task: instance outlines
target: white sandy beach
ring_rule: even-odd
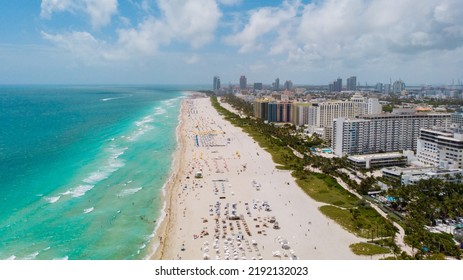
[[[323,204],[313,200],[298,187],[289,172],[276,169],[269,153],[261,148],[246,134],[223,119],[211,105],[209,98],[190,98],[183,101],[181,123],[179,127],[179,148],[176,154],[178,158],[173,169],[174,174],[171,181],[168,185],[166,218],[159,230],[155,242],[162,241],[153,259],[265,259],[310,259],[319,260],[370,259],[352,253],[349,248],[350,244],[365,241],[348,232],[322,214],[318,209]],[[195,178],[196,172],[201,172],[202,178]]]

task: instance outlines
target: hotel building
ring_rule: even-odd
[[[343,101],[339,100],[308,103],[292,103],[292,108],[288,108],[289,101],[284,102],[283,98],[280,98],[282,102],[274,101],[274,99],[259,99],[254,102],[254,117],[273,122],[291,122],[298,126],[307,125],[309,133],[317,133],[326,141],[331,142],[332,136],[332,130],[333,120],[340,117],[353,118],[360,115],[371,114],[377,114],[381,113],[382,107],[377,98],[367,98],[360,94],[356,94],[348,101]],[[279,106],[278,110],[273,107],[269,108],[270,104],[275,104],[271,106]],[[290,110],[290,116],[287,114]]]
[[[272,99],[259,99],[254,102],[254,116],[265,121],[272,122],[293,122],[293,116],[294,118],[293,109],[293,103],[288,101],[276,101]]]
[[[462,169],[463,167],[462,160],[463,162],[463,132],[461,129],[450,131],[431,129],[421,129],[420,134],[417,140],[417,160],[423,164],[426,165],[443,168],[457,168]]]
[[[393,114],[385,114],[365,115],[358,119],[337,118],[333,122],[333,133],[332,146],[335,154],[339,156],[355,154],[364,154],[412,150],[416,151],[417,147],[417,140],[421,128],[443,127],[447,127],[450,121],[450,114],[405,113],[401,114],[391,113]]]

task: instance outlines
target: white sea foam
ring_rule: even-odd
[[[43,251],[47,251],[51,249],[51,247],[46,247],[48,248],[43,249]]]
[[[68,260],[69,258],[70,257],[66,256],[62,258],[55,258],[52,260]]]
[[[131,135],[128,137],[127,138],[128,140],[132,142],[136,140],[141,136],[143,135],[150,130],[154,129],[154,127],[149,125],[145,125],[141,127]]]
[[[95,184],[105,179],[109,176],[108,172],[100,170],[97,171],[93,172],[88,176],[88,177],[83,180],[84,183],[93,184]]]
[[[144,250],[142,249],[146,248],[146,244],[143,243],[139,248],[140,250]]]
[[[124,154],[128,147],[117,148],[114,144],[105,150],[110,153],[108,160],[106,165],[101,167],[99,170],[92,172],[85,178],[82,181],[84,184],[78,186],[61,194],[64,195],[70,195],[73,197],[79,197],[85,195],[89,190],[93,189],[95,185],[104,180],[108,178],[114,172],[125,165],[124,160],[118,158]]]
[[[62,196],[56,196],[52,197],[45,197],[44,199],[50,203],[52,204],[57,202],[61,197]]]
[[[120,99],[124,99],[132,96],[132,94],[130,94],[128,95],[115,97],[107,98],[103,98],[99,100],[104,102],[108,101]]]
[[[153,123],[155,120],[154,115],[149,115],[144,117],[140,120],[135,122],[135,124],[138,128],[138,130],[137,130],[129,136],[128,135],[127,139],[132,142],[135,141],[139,137],[146,133],[148,131],[153,129],[154,127],[149,123]],[[164,110],[162,108],[158,108],[156,109],[160,109]]]
[[[82,213],[87,214],[93,211],[94,209],[94,207],[90,207],[92,208],[87,208],[82,211],[84,212]]]
[[[106,150],[111,153],[111,157],[115,159],[119,157],[124,154],[128,147],[125,147],[119,148],[114,145],[112,145]]]
[[[86,194],[86,192],[91,191],[89,190],[93,189],[94,185],[79,185],[78,187],[71,189],[61,194],[64,195],[70,195],[75,198],[78,197],[80,197]]]
[[[154,115],[161,115],[167,113],[167,111],[163,108],[159,107],[155,109],[155,111]]]
[[[141,189],[142,191],[142,187],[138,187],[140,188],[136,188],[124,189],[120,192],[119,193],[117,196],[120,197],[131,195],[136,193],[140,191]]]
[[[108,163],[108,167],[109,167],[106,171],[111,173],[124,166],[125,166],[125,161],[117,158],[118,157],[114,157],[110,159],[109,159]]]
[[[116,147],[112,145],[111,147],[106,150],[111,153],[111,155],[108,161],[108,167],[103,171],[106,171],[108,178],[110,174],[114,172],[118,169],[124,166],[125,166],[125,161],[121,159],[119,159],[120,156],[124,154],[128,147],[116,148]]]
[[[18,258],[14,255],[11,256],[5,260],[14,260]]]
[[[141,121],[137,121],[136,120],[135,125],[139,127],[146,125],[148,123],[152,123],[154,120],[153,116],[149,115],[147,116],[145,116]]]
[[[161,102],[164,106],[171,107],[173,107],[175,102],[180,98],[175,98],[173,99],[165,100]]]
[[[25,260],[33,260],[39,255],[39,251],[38,253],[37,251],[33,253],[24,257],[24,258],[21,259]]]

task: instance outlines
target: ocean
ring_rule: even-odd
[[[176,136],[181,99],[185,96],[178,88],[164,86],[0,86],[0,259],[82,259],[86,260],[143,259],[150,250],[149,243],[160,220],[163,205],[162,196],[163,186],[170,176],[172,157],[177,145]]]

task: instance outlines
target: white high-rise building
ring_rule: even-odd
[[[336,155],[341,156],[345,155],[403,151],[404,150],[417,150],[417,139],[422,128],[443,127],[447,127],[450,121],[450,114],[431,114],[419,113],[397,114],[387,114],[365,115],[358,119],[337,118],[333,122],[333,133],[332,146]]]
[[[463,169],[463,131],[460,129],[451,131],[432,129],[421,129],[420,134],[417,140],[417,150],[416,157],[422,164],[446,169],[453,168]]]
[[[357,93],[348,101],[328,101],[317,103],[312,103],[308,110],[307,116],[308,120],[303,124],[307,124],[310,132],[312,132],[324,130],[322,137],[329,142],[333,137],[332,133],[333,127],[332,127],[334,119],[343,117],[346,118],[353,118],[361,115],[374,114],[378,114],[382,112],[382,107],[377,98],[371,98],[365,97],[359,93]]]
[[[382,106],[379,102],[378,98],[369,98],[367,102],[367,110],[366,114],[381,114],[382,112]]]
[[[347,90],[350,91],[355,91],[357,88],[357,80],[356,76],[353,76],[347,79]]]
[[[404,82],[402,80],[398,80],[394,82],[392,86],[393,93],[400,94],[404,89],[405,91],[406,86]]]

